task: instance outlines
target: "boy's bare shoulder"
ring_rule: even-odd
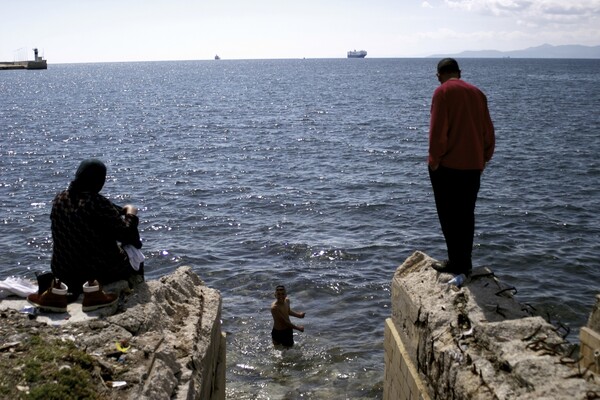
[[[280,310],[286,308],[287,304],[287,302],[283,304],[278,303],[276,299],[271,305],[271,310],[275,310],[278,309]]]

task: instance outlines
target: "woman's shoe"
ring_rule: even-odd
[[[27,300],[29,303],[43,311],[50,312],[63,313],[67,312],[67,298],[68,286],[57,280],[52,279],[51,287],[42,293],[33,293],[27,296]]]
[[[83,293],[84,295],[82,303],[82,311],[86,312],[96,310],[101,308],[110,306],[116,303],[118,299],[117,295],[110,293],[105,293],[97,282],[91,285],[87,281],[83,286]]]

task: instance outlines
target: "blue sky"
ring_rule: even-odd
[[[0,18],[0,62],[33,57],[32,47],[37,47],[50,63],[212,59],[216,53],[224,59],[313,58],[340,58],[350,49],[366,49],[370,57],[420,57],[440,53],[455,53],[466,50],[515,50],[547,43],[554,45],[571,44],[600,45],[600,0],[416,0],[305,0],[301,1],[275,0],[15,0],[2,2]]]

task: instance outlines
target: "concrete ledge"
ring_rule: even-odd
[[[407,356],[423,380],[421,396],[444,399],[563,399],[586,398],[587,393],[600,393],[600,380],[591,378],[590,372],[583,374],[576,368],[576,361],[567,359],[564,353],[564,340],[554,327],[541,318],[534,316],[512,296],[514,290],[502,284],[489,268],[477,268],[462,289],[451,288],[446,283],[452,275],[440,274],[431,268],[435,260],[420,252],[416,252],[397,269],[392,281],[392,321],[404,350],[398,350]],[[403,376],[402,371],[385,370],[384,397],[392,399],[395,376]],[[389,344],[386,348],[386,365],[398,369],[393,361],[394,353]],[[398,397],[416,399],[411,388],[409,397]],[[405,382],[408,387],[418,387]]]

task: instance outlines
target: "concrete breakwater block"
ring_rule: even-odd
[[[391,371],[389,351],[395,345],[386,343],[386,374],[384,388],[384,399],[440,398],[445,399],[566,399],[587,398],[591,394],[600,394],[600,379],[594,378],[592,372],[579,368],[577,362],[567,355],[568,347],[561,331],[538,316],[532,315],[531,308],[518,302],[514,297],[515,290],[502,284],[489,267],[476,268],[470,278],[459,288],[446,284],[453,275],[437,273],[431,266],[438,261],[421,252],[415,252],[396,271],[392,281],[392,323],[386,323],[386,333],[391,339],[395,333],[403,348],[398,353],[410,359],[400,365],[414,366],[417,383],[408,383],[413,389],[403,390],[404,382],[389,383],[387,377],[402,376]]]

